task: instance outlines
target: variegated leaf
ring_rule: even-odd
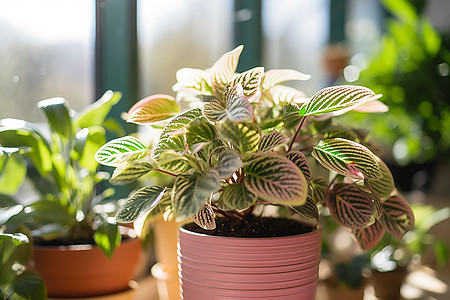
[[[231,143],[238,151],[242,154],[249,152],[253,152],[257,150],[258,145],[260,138],[260,134],[257,128],[250,124],[235,123],[229,120],[225,120],[224,122],[221,122],[218,129],[220,137]]]
[[[254,194],[264,200],[276,203],[294,206],[302,205],[305,203],[308,190],[306,179],[296,165],[286,158],[273,153],[257,153],[250,156],[244,168],[246,176],[244,182],[247,189]]]
[[[177,92],[184,88],[188,88],[197,90],[202,93],[209,94],[207,93],[212,93],[212,89],[211,84],[209,81],[209,76],[207,72],[203,70],[191,68],[183,68],[178,70],[176,74],[177,83],[174,85],[173,90]]]
[[[199,213],[195,215],[192,217],[194,221],[197,225],[203,229],[208,230],[214,230],[216,227],[215,219],[215,215],[213,210],[211,206],[207,203],[205,203]]]
[[[264,76],[262,84],[262,89],[267,90],[280,83],[288,81],[297,80],[307,80],[311,78],[311,76],[307,74],[304,74],[295,70],[287,69],[274,69],[266,72]]]
[[[151,171],[153,168],[150,163],[141,161],[132,161],[134,162],[125,163],[120,165],[115,169],[109,183],[116,185],[124,185],[132,182]]]
[[[206,142],[210,142],[216,139],[217,135],[215,127],[204,117],[199,118],[195,119],[189,123],[187,127],[186,140],[189,145]]]
[[[337,184],[333,189],[328,200],[327,205],[334,220],[338,223],[348,228],[357,229],[365,228],[372,219],[374,208],[371,198],[360,190],[355,184]]]
[[[236,210],[240,211],[246,209],[256,203],[257,197],[248,190],[243,183],[237,183],[230,185],[226,186],[221,193],[217,204],[218,208],[225,211],[232,210]]]
[[[175,100],[172,96],[160,94],[158,95],[154,95],[143,99],[137,102],[128,112],[128,118],[127,122],[131,123],[142,124],[150,124],[161,121],[166,120],[180,113],[180,106]]]
[[[409,205],[405,199],[401,195],[397,194],[388,199],[382,203],[383,211],[382,217],[380,218],[380,222],[385,229],[393,236],[398,239],[401,239],[404,234],[408,231],[414,228],[414,216],[412,211]]]
[[[297,105],[303,104],[310,99],[308,99],[305,93],[294,88],[289,87],[282,85],[276,85],[265,92],[265,95],[270,98],[273,103],[278,104],[283,104],[285,105],[289,103],[293,103]],[[298,115],[299,107],[296,111],[297,116]]]
[[[204,115],[209,121],[213,122],[217,122],[225,118],[226,118],[227,115],[225,103],[223,103],[217,99],[216,98],[204,104],[203,109],[203,113]]]
[[[129,223],[134,221],[149,211],[156,207],[166,190],[166,187],[152,186],[148,186],[138,190],[131,198],[127,200],[123,206],[121,206],[116,215],[116,221],[122,223]]]
[[[301,151],[297,150],[293,151],[290,151],[290,152],[286,154],[286,157],[294,163],[302,172],[308,182],[311,180],[311,174],[309,166],[306,157]]]
[[[241,161],[241,156],[236,152],[232,150],[226,150],[222,152],[221,152],[218,159],[218,165],[214,168],[218,173],[220,178],[222,179],[226,179],[230,178],[235,171],[243,166],[242,159]]]
[[[322,177],[319,177],[319,178],[311,180],[309,183],[309,194],[316,203],[325,204],[325,201],[328,189],[328,183],[326,179]]]
[[[319,217],[319,211],[317,205],[317,203],[309,196],[307,196],[307,199],[304,205],[292,207],[294,211],[305,218],[309,220],[315,220],[317,224]]]
[[[264,136],[262,136],[259,142],[258,147],[258,151],[263,152],[265,152],[274,149],[274,148],[283,144],[289,141],[289,139],[280,133],[274,130],[270,133]]]
[[[299,113],[301,116],[316,115],[328,113],[332,113],[332,115],[340,115],[361,105],[377,99],[381,97],[381,95],[377,95],[371,90],[365,87],[345,85],[329,87],[323,89],[318,92],[303,105]]]
[[[148,149],[141,141],[134,137],[130,136],[126,136],[124,137],[112,140],[101,147],[97,151],[94,156],[95,160],[102,165],[116,167],[125,162],[141,158],[147,154]]]
[[[214,170],[210,170],[204,174],[182,175],[178,176],[175,181],[172,192],[172,200],[173,210],[177,221],[182,221],[192,217],[198,213],[210,195],[220,189],[220,180],[218,172]]]
[[[237,85],[240,84],[242,87],[243,94],[248,98],[249,98],[256,94],[260,87],[262,77],[264,74],[264,67],[257,67],[240,74],[227,84],[226,88],[227,94],[231,90]]]
[[[384,200],[388,199],[394,190],[395,189],[395,185],[393,177],[388,167],[387,166],[380,158],[376,157],[377,159],[378,164],[379,164],[382,175],[379,179],[368,179],[368,181],[370,185],[375,192],[378,197],[382,200]]]
[[[210,69],[212,86],[215,94],[220,100],[224,99],[224,95],[225,89],[226,84],[232,80],[232,77],[237,67],[239,57],[243,49],[242,44],[231,51],[224,54]]]
[[[179,132],[187,131],[187,127],[190,122],[202,115],[201,108],[193,108],[175,117],[167,124],[163,130],[159,141],[153,150],[152,157],[158,164],[160,168],[167,171],[179,173],[184,171],[187,166],[186,163],[182,159],[178,160],[169,159],[170,163],[167,163],[167,160],[162,158],[164,153],[168,151],[173,151],[176,153],[181,153],[185,151],[186,147],[186,141],[185,134]]]
[[[382,175],[379,165],[375,156],[371,151],[364,146],[353,141],[339,138],[321,140],[318,145],[313,148],[312,155],[326,168],[346,176],[357,179],[361,179],[358,170],[363,174],[365,178],[372,179],[379,179]]]
[[[366,251],[372,248],[380,241],[383,236],[385,232],[385,230],[379,222],[375,221],[376,222],[365,228],[352,230],[356,240],[362,249]]]

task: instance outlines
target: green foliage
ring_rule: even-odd
[[[0,232],[0,295],[1,299],[17,299],[40,300],[46,299],[46,288],[43,279],[35,272],[27,270],[26,269],[31,253],[31,246],[26,235],[20,233],[12,234],[5,234]]]
[[[68,102],[62,98],[54,98],[41,101],[38,105],[48,119],[45,127],[15,119],[0,119],[0,194],[3,198],[9,195],[8,200],[0,214],[0,225],[5,224],[8,231],[13,232],[23,226],[28,227],[36,240],[45,241],[56,240],[64,245],[79,242],[97,243],[107,255],[111,255],[120,240],[120,236],[106,204],[114,205],[114,201],[103,199],[113,195],[110,189],[96,195],[97,184],[105,179],[105,172],[99,172],[99,164],[92,158],[96,152],[106,141],[106,132],[103,124],[109,121],[107,117],[110,110],[121,98],[121,94],[108,91],[99,100],[85,108],[80,114],[71,109]],[[22,199],[16,196],[25,182],[34,188],[33,199]]]
[[[166,190],[158,186],[145,187],[127,201],[117,216],[121,221],[133,221],[146,214],[152,217],[158,213],[173,214],[178,222],[191,218],[202,228],[215,229],[214,214],[243,219],[250,215],[257,206],[266,204],[285,207],[289,211],[317,223],[319,215],[318,205],[329,206],[333,219],[355,231],[365,249],[372,247],[382,236],[365,231],[372,224],[381,224],[377,232],[389,231],[399,237],[413,227],[414,219],[407,205],[394,189],[392,176],[386,166],[370,151],[361,131],[336,124],[331,118],[374,102],[381,97],[366,87],[348,85],[325,88],[309,99],[300,91],[279,84],[291,80],[308,80],[309,76],[293,70],[271,70],[266,72],[260,66],[240,74],[235,73],[242,45],[221,57],[211,68],[206,70],[182,69],[176,73],[178,82],[173,86],[178,99],[184,99],[193,107],[181,113],[179,108],[172,105],[161,106],[155,99],[162,99],[160,94],[140,100],[128,113],[130,122],[139,123],[134,115],[137,108],[146,107],[139,115],[142,125],[166,123],[158,142],[151,152],[151,157],[141,157],[140,148],[130,147],[128,137],[113,140],[101,147],[96,155],[97,162],[117,167],[112,181],[116,184],[128,182],[148,172],[158,171],[175,177],[174,186]],[[152,166],[141,170],[144,162]],[[165,115],[169,117],[164,121],[158,117]],[[324,177],[332,178],[329,183]]]
[[[394,157],[399,164],[404,165],[411,163],[423,163],[434,159],[445,158],[450,147],[450,77],[448,73],[450,62],[450,47],[449,40],[435,31],[421,10],[424,7],[414,7],[413,1],[401,0],[383,0],[383,4],[393,16],[386,21],[387,32],[383,35],[380,48],[371,59],[369,66],[361,72],[358,83],[369,87],[383,95],[384,102],[390,107],[390,112],[383,118],[375,117],[369,114],[351,115],[352,122],[358,122],[361,126],[373,128],[372,132],[375,139],[383,143],[393,151]]]

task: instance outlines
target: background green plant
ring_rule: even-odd
[[[6,224],[6,231],[13,232],[24,226],[30,229],[35,242],[59,244],[90,243],[97,243],[107,255],[111,255],[115,247],[120,244],[121,236],[113,216],[116,208],[116,201],[110,197],[115,193],[111,187],[98,193],[98,183],[110,177],[108,173],[99,171],[99,165],[93,158],[95,152],[106,140],[106,127],[121,132],[118,125],[107,118],[109,111],[121,98],[121,94],[108,91],[97,101],[78,113],[71,109],[68,102],[62,98],[53,98],[39,102],[38,106],[44,113],[47,119],[45,126],[16,119],[0,119],[0,201],[2,208],[0,216],[0,224]],[[22,198],[23,193],[18,193],[19,189],[26,184],[31,185],[33,191],[30,198]]]

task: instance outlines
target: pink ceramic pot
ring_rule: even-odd
[[[318,275],[318,266],[320,259],[321,229],[307,234],[286,237],[266,238],[242,238],[220,237],[194,233],[180,227],[178,256],[182,298],[187,300],[205,298],[212,299],[291,299],[314,300]]]

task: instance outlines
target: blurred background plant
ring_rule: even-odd
[[[17,119],[8,118],[0,120],[0,201],[2,209],[0,211],[0,225],[5,225],[5,232],[17,232],[24,227],[28,228],[35,244],[65,245],[83,243],[97,244],[109,257],[121,241],[121,236],[117,225],[113,217],[116,210],[117,199],[113,198],[114,188],[109,188],[99,191],[98,183],[109,178],[109,174],[100,171],[98,163],[93,159],[94,152],[106,141],[106,128],[121,132],[120,126],[114,121],[107,119],[109,111],[121,99],[121,94],[108,91],[97,101],[78,113],[71,109],[68,102],[62,98],[53,98],[39,102],[38,106],[45,114],[48,123],[44,126]]]
[[[390,109],[385,118],[372,117],[367,114],[356,114],[351,116],[357,121],[372,129],[373,136],[386,147],[391,150],[396,163],[402,166],[409,164],[421,164],[438,160],[445,159],[450,147],[450,42],[449,37],[436,31],[424,13],[428,0],[381,0],[389,15],[385,24],[386,30],[382,37],[381,45],[370,61],[368,67],[361,71],[359,78],[355,83],[365,85],[379,93],[383,94],[383,101]]]

